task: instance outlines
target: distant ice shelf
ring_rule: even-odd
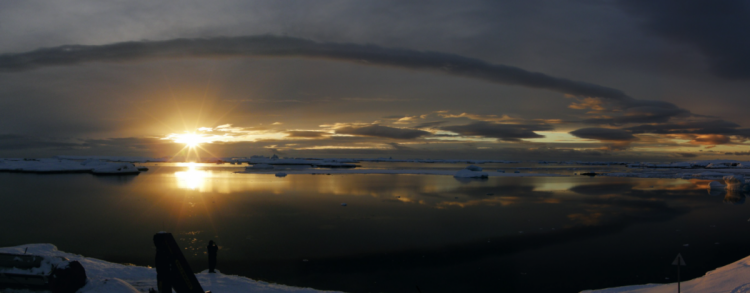
[[[84,161],[78,161],[55,158],[47,158],[45,159],[0,159],[0,172],[38,173],[92,173],[98,175],[130,175],[138,174],[142,171],[132,163],[118,162],[107,162],[94,159],[88,159]]]
[[[418,175],[437,175],[454,176],[458,174],[455,170],[412,169],[406,169],[402,170],[394,169],[332,169],[328,170],[324,169],[302,169],[298,170],[283,170],[287,175],[298,174],[314,174],[318,175],[337,174],[395,174]],[[469,172],[477,172],[471,173],[469,177],[542,177],[559,177],[567,175],[539,173],[520,173],[484,172],[472,171],[463,169]],[[247,169],[249,170],[235,172],[235,173],[256,174],[276,174],[279,170],[269,169]],[[487,176],[477,176],[477,173],[485,174]],[[456,176],[460,178],[465,176]]]

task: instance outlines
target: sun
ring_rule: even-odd
[[[180,134],[175,136],[175,140],[174,141],[178,143],[183,143],[187,146],[192,148],[197,147],[203,142],[201,136],[197,134],[193,133],[187,133],[183,134]]]

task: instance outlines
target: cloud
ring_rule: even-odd
[[[49,148],[56,149],[65,149],[85,147],[85,145],[80,142],[73,142],[56,140],[46,139],[41,139],[39,138],[13,134],[0,134],[0,151],[13,150],[36,149],[45,149]]]
[[[520,139],[535,138],[540,138],[545,137],[534,132],[535,131],[544,131],[553,129],[550,125],[542,124],[535,125],[527,124],[499,124],[480,121],[464,125],[446,126],[440,128],[440,129],[457,133],[466,136],[480,136],[500,139],[506,141],[519,141]]]
[[[676,123],[660,124],[646,124],[632,127],[624,128],[632,133],[645,133],[668,134],[739,134],[743,132],[742,130],[738,130],[739,125],[735,123],[722,120],[711,120],[709,121],[692,121]]]
[[[412,150],[412,148],[405,146],[401,144],[399,144],[395,142],[390,142],[392,143],[386,143],[389,145],[395,150],[399,150],[401,151],[408,150]]]
[[[731,142],[730,138],[724,135],[713,134],[710,134],[706,135],[699,135],[693,139],[690,143],[692,144],[703,145],[714,145],[725,144]]]
[[[479,79],[501,84],[514,85],[550,90],[577,96],[598,97],[619,100],[632,99],[620,90],[585,82],[556,77],[511,66],[490,63],[477,59],[446,53],[389,48],[372,45],[364,45],[348,43],[327,43],[298,38],[267,35],[258,36],[226,37],[191,39],[176,39],[161,41],[152,41],[126,42],[101,45],[70,45],[48,48],[44,48],[22,53],[0,55],[0,71],[11,72],[51,66],[73,65],[88,62],[123,62],[154,59],[205,58],[251,57],[295,57],[318,58],[354,62],[371,65],[388,66],[410,69],[439,71],[447,74]]]
[[[432,128],[439,125],[446,123],[448,121],[435,121],[431,122],[424,122],[413,127],[418,129],[422,128]]]
[[[573,131],[571,131],[570,134],[577,137],[587,139],[594,139],[604,141],[631,141],[637,139],[637,138],[627,131],[619,129],[599,128],[583,128]]]
[[[338,134],[342,134],[388,138],[399,139],[414,139],[431,134],[430,132],[414,129],[395,128],[391,127],[376,125],[370,125],[372,126],[358,127],[346,127],[338,128],[334,131]]]
[[[326,132],[316,131],[286,131],[287,135],[287,137],[294,138],[321,138],[326,136],[330,134]]]
[[[664,123],[675,117],[689,117],[693,115],[689,110],[682,109],[671,103],[659,101],[633,100],[631,101],[626,101],[615,107],[615,111],[622,111],[622,115],[613,117],[584,119],[582,122],[588,124],[600,124],[619,125],[633,123]]]
[[[609,113],[609,116],[583,120],[586,124],[664,123],[675,117],[687,117],[693,114],[668,102],[639,100],[630,97],[620,90],[586,82],[571,80],[500,64],[494,64],[478,59],[447,53],[382,47],[369,44],[319,42],[298,38],[268,35],[227,37],[124,42],[101,45],[70,45],[39,49],[27,52],[0,55],[0,72],[14,72],[49,66],[75,65],[90,62],[130,62],[157,59],[266,57],[296,57],[334,60],[374,66],[386,66],[407,69],[439,72],[450,75],[478,79],[500,84],[521,86],[558,92],[578,100],[570,106],[575,109],[591,109],[595,112]],[[466,115],[470,119],[500,122],[512,118],[505,116],[484,115],[484,117]],[[413,119],[407,119],[398,123],[408,123]]]
[[[661,1],[639,0],[623,0],[618,1],[625,10],[643,19],[643,28],[650,32],[669,40],[691,45],[698,49],[708,60],[714,72],[721,77],[733,79],[750,78],[750,55],[746,53],[750,50],[750,21],[750,1],[732,0],[710,2],[695,0],[671,0]]]

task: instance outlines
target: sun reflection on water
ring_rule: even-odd
[[[188,167],[187,171],[180,171],[173,173],[177,179],[177,184],[178,188],[185,189],[204,191],[206,184],[207,178],[209,178],[211,174],[206,171],[197,169],[197,163],[181,163],[180,165]]]
[[[270,192],[278,194],[293,187],[291,178],[277,178],[270,174],[237,174],[233,173],[242,169],[236,168],[227,170],[226,168],[218,168],[213,164],[189,163],[178,163],[174,166],[181,167],[188,167],[182,170],[164,175],[176,178],[174,188],[200,192],[213,192],[225,194],[236,192],[256,191],[263,192]]]

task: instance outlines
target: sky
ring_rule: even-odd
[[[0,157],[46,157],[58,155],[92,155],[166,157],[186,155],[186,144],[196,145],[200,158],[263,155],[298,157],[375,157],[452,159],[670,161],[705,159],[750,159],[750,65],[750,1],[617,1],[609,0],[539,1],[138,1],[0,1]]]

